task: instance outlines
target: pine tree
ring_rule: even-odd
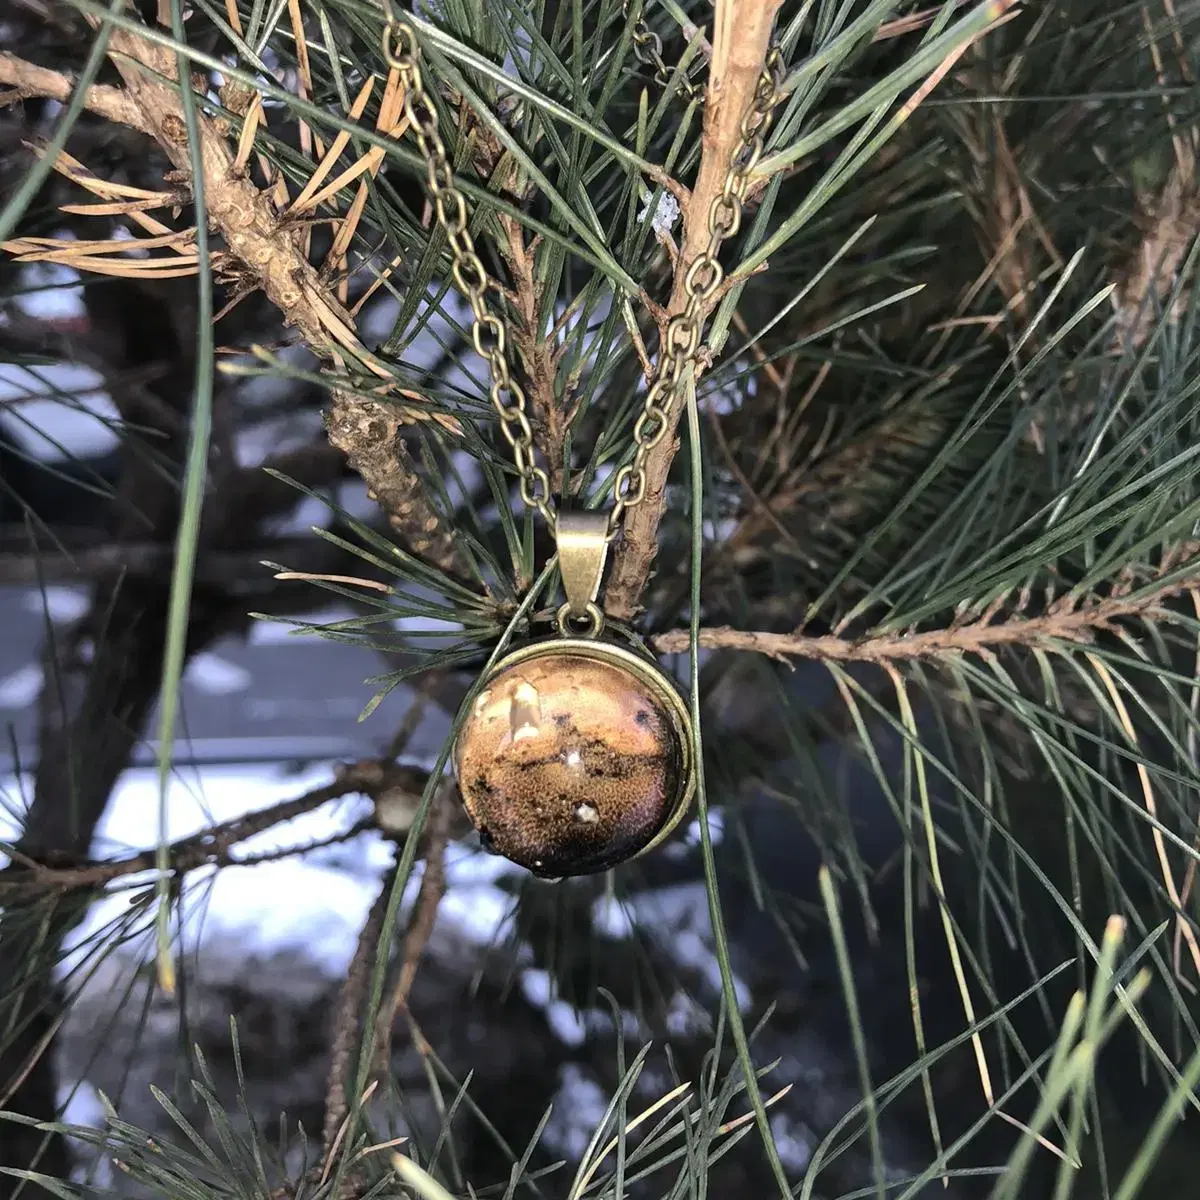
[[[1197,270],[1200,8],[1191,3],[844,0],[437,0],[410,11],[361,0],[11,1],[0,16],[0,349],[17,398],[4,401],[0,579],[15,586],[87,582],[89,610],[64,634],[47,619],[37,757],[0,886],[0,1195],[221,1196],[864,1196],[1119,1197],[1188,1186],[1200,1109],[1197,765],[1200,541]],[[509,873],[510,919],[493,947],[463,945],[436,919],[455,893],[446,858],[477,847],[448,769],[452,735],[496,646],[550,633],[559,598],[552,538],[527,504],[491,394],[495,336],[474,328],[401,61],[406,24],[504,336],[503,359],[527,402],[532,454],[556,499],[608,505],[676,318],[692,301],[720,195],[745,175],[717,286],[699,289],[704,343],[672,389],[603,586],[605,617],[676,671],[697,720],[697,818],[664,847],[605,873],[548,883]],[[263,619],[379,650],[387,669],[362,694],[383,751],[289,802],[132,854],[96,845],[95,830],[138,745],[153,744],[165,797],[185,664],[214,641]],[[337,807],[329,844],[373,831],[395,849],[346,974],[288,1009],[316,1030],[293,1047],[236,986],[207,980],[179,915],[214,871],[280,856],[238,847],[293,817],[356,795],[371,800],[367,818]],[[80,402],[46,373],[64,362],[97,370],[118,412],[116,454],[50,471],[31,452],[27,401]],[[126,1063],[99,1126],[66,1124],[62,1088],[70,1047]],[[672,885],[704,881],[711,936],[706,948],[643,921]],[[150,1127],[143,1044],[164,1012],[179,1028]],[[601,1097],[583,1145],[554,1133],[568,1076]],[[37,294],[65,279],[83,284],[83,329],[38,314]],[[579,1024],[572,1045],[514,980],[531,967]],[[434,709],[446,717],[436,761],[405,754],[418,723]],[[315,498],[327,516],[310,536],[279,535],[279,521]],[[111,1025],[80,1030],[79,996],[109,988]],[[129,903],[80,944],[82,921],[114,893]],[[194,999],[206,985],[231,1020],[218,1039]],[[332,596],[358,615],[329,624],[312,617]],[[287,447],[245,464],[245,439]],[[746,112],[770,115],[748,152]],[[342,503],[356,480],[371,504]]]

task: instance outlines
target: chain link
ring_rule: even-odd
[[[511,448],[524,503],[541,515],[553,532],[556,522],[548,473],[536,464],[533,434],[525,392],[509,368],[506,327],[487,301],[487,290],[492,284],[471,237],[465,199],[454,183],[446,147],[438,129],[437,114],[423,80],[415,31],[409,22],[390,14],[384,34],[385,57],[403,85],[405,112],[426,163],[426,181],[436,216],[451,249],[453,279],[468,300],[473,314],[472,342],[491,370],[490,400],[500,420],[501,432]],[[725,279],[717,256],[723,242],[738,232],[749,175],[761,155],[771,114],[778,98],[782,61],[777,47],[771,48],[741,128],[742,141],[733,154],[722,190],[714,200],[708,215],[709,243],[689,267],[685,280],[687,306],[667,323],[656,373],[634,427],[635,456],[615,476],[608,530],[609,541],[616,537],[625,512],[644,498],[647,484],[645,470],[647,457],[669,432],[672,401],[684,372],[700,353],[705,308]],[[640,59],[656,69],[656,80],[669,83],[670,75],[661,56],[661,42],[640,17],[634,21],[634,43]],[[694,85],[686,81],[688,99],[697,97]]]
[[[641,63],[652,70],[655,82],[665,90],[671,82],[672,72],[665,63],[661,39],[649,26],[644,17],[641,7],[632,22],[632,38],[635,55]],[[685,75],[680,76],[679,89],[689,104],[703,100],[703,91]],[[622,11],[626,19],[630,20],[632,5],[630,0],[622,0]]]

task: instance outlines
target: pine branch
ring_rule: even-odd
[[[363,1016],[362,1011],[371,977],[370,964],[379,951],[389,902],[399,866],[399,859],[387,874],[363,926],[341,991],[333,1029],[323,1128],[322,1181],[326,1178],[347,1131],[348,1095],[347,1086]],[[456,826],[448,790],[445,784],[424,834],[427,864],[418,899],[414,925],[405,940],[405,955],[415,961],[411,971],[404,969],[393,999],[393,1009],[404,1003],[415,972],[415,963],[430,935],[444,886],[444,849]],[[384,777],[371,791],[379,827],[402,843],[411,828],[411,817],[419,806],[418,796],[426,783],[409,768],[398,768],[380,760]],[[398,727],[388,751],[391,758],[401,754],[413,736],[424,712],[426,696],[419,693]]]
[[[1122,349],[1141,350],[1160,318],[1162,304],[1168,299],[1200,224],[1200,184],[1197,180],[1197,134],[1191,130],[1191,138],[1176,145],[1176,161],[1159,193],[1141,199],[1144,235],[1135,248],[1135,252],[1114,298],[1119,343]],[[1170,313],[1171,322],[1177,321],[1188,299],[1183,295]]]
[[[329,292],[290,231],[282,225],[269,198],[238,167],[233,153],[215,120],[198,113],[207,214],[245,270],[317,355],[339,366],[347,356],[370,364],[371,357],[356,337],[352,318]],[[397,433],[402,422],[399,408],[381,402],[367,402],[333,386],[329,428],[331,441],[343,451],[383,506],[394,530],[414,552],[452,575],[470,575],[450,530],[446,528]],[[123,30],[114,30],[110,40],[110,56],[125,81],[124,101],[112,111],[133,114],[136,126],[153,135],[176,169],[190,173],[191,161],[181,103],[175,89],[156,78],[178,79],[176,56],[173,51]],[[41,94],[63,95],[71,87],[68,79],[6,54],[3,66],[11,75],[25,79],[25,87],[41,86]],[[109,116],[115,88],[96,97],[96,111]]]
[[[515,286],[515,308],[520,318],[520,324],[512,330],[512,337],[528,377],[528,394],[535,420],[535,436],[547,461],[552,490],[561,493],[564,486],[564,447],[567,423],[565,407],[556,396],[555,383],[557,363],[555,350],[550,340],[542,335],[542,285],[535,274],[535,255],[539,239],[535,238],[527,245],[519,222],[505,213],[497,218],[505,237],[499,248],[510,269]]]
[[[1089,645],[1099,633],[1116,631],[1120,621],[1132,617],[1162,620],[1171,617],[1164,605],[1169,598],[1194,591],[1198,581],[1194,574],[1133,597],[1113,595],[1080,607],[1065,600],[1056,603],[1042,616],[1025,618],[1017,615],[999,623],[985,618],[969,623],[910,634],[879,634],[853,639],[832,635],[810,636],[762,631],[745,631],[724,627],[699,630],[699,646],[708,649],[731,649],[761,653],[783,661],[792,658],[881,664],[889,662],[955,657],[1013,646],[1052,649],[1064,643]],[[679,629],[655,636],[650,640],[659,653],[680,653],[690,649],[690,631]]]
[[[460,553],[453,534],[431,502],[427,490],[399,433],[404,422],[396,405],[362,399],[338,389],[330,389],[334,404],[325,421],[330,442],[345,454],[349,463],[366,483],[369,497],[380,504],[394,530],[415,555],[427,559],[448,574],[465,580],[471,573]]]
[[[68,75],[30,63],[9,52],[0,51],[0,84],[8,85],[12,90],[0,96],[0,106],[21,100],[43,97],[67,103],[76,84]],[[92,85],[87,89],[85,105],[88,110],[113,122],[131,127],[145,133],[152,133],[151,127],[140,108],[126,92],[119,88],[107,85]]]
[[[391,968],[394,977],[375,1021],[374,1049],[375,1075],[379,1076],[385,1073],[391,1060],[391,1035],[397,1015],[405,1011],[416,973],[434,928],[440,903],[446,888],[445,849],[454,829],[457,797],[454,788],[443,785],[423,833],[425,866],[413,913],[398,960]]]
[[[389,900],[396,878],[394,867],[384,878],[377,896],[361,929],[340,995],[332,1026],[333,1032],[323,1126],[323,1147],[320,1177],[322,1183],[331,1170],[335,1156],[346,1135],[349,1104],[348,1083],[354,1061],[354,1049],[358,1041],[363,1007],[369,990],[372,963],[378,951]]]
[[[767,58],[776,14],[783,0],[717,0],[714,17],[714,47],[705,108],[700,161],[696,183],[683,210],[683,235],[665,320],[682,312],[688,303],[686,280],[690,267],[706,248],[710,237],[709,216],[715,199],[720,195],[742,136],[742,121],[752,101]],[[645,467],[646,490],[643,501],[628,510],[605,595],[605,611],[618,618],[628,619],[635,615],[657,552],[657,535],[663,512],[666,480],[679,444],[674,434],[684,407],[684,394],[678,389],[671,401],[667,434],[648,458]]]
[[[423,788],[423,782],[412,768],[400,767],[386,760],[366,759],[343,767],[328,784],[268,808],[208,828],[172,843],[168,852],[172,871],[181,874],[218,861],[228,860],[231,847],[347,795],[358,794],[374,798],[399,788],[409,792]],[[6,905],[33,892],[48,890],[65,892],[109,883],[116,879],[156,868],[156,850],[149,850],[115,861],[88,862],[73,866],[54,865],[52,861],[40,862],[17,852],[8,874],[17,874],[17,879],[0,880],[0,897]]]

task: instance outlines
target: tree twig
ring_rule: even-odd
[[[355,1059],[373,960],[382,950],[383,925],[396,876],[395,867],[386,876],[361,931],[339,999],[334,1022],[323,1129],[323,1148],[320,1178],[326,1180],[345,1137],[350,1107],[348,1086]],[[438,795],[423,834],[425,868],[409,927],[399,957],[390,969],[395,980],[386,986],[387,994],[374,1023],[371,1081],[366,1093],[373,1091],[390,1058],[390,1032],[396,1014],[405,1008],[416,970],[433,930],[439,904],[445,888],[444,854],[453,821],[451,789],[444,786]]]
[[[396,873],[394,868],[387,873],[362,929],[340,994],[334,1019],[323,1128],[322,1179],[328,1175],[333,1158],[342,1139],[342,1132],[349,1111],[348,1082],[354,1059],[361,1018],[371,974],[370,968],[377,951]]]
[[[345,766],[330,783],[283,802],[203,830],[173,843],[168,852],[173,873],[184,873],[228,855],[234,845],[342,797],[357,793],[372,797],[395,788],[420,791],[425,781],[415,768],[398,766],[385,760],[367,759]],[[6,904],[32,889],[67,891],[104,884],[121,877],[150,870],[156,866],[156,851],[149,850],[115,861],[81,863],[70,867],[35,861],[15,851],[14,866],[5,872],[18,878],[5,880],[0,876],[0,898]]]
[[[516,309],[520,319],[520,325],[512,331],[512,336],[528,377],[530,401],[536,418],[535,435],[547,460],[552,489],[560,492],[564,479],[565,406],[559,402],[555,392],[556,357],[553,345],[541,333],[541,285],[536,276],[534,259],[536,240],[527,246],[519,221],[503,213],[497,217],[505,238],[501,251],[510,268],[515,286]]]
[[[445,891],[445,849],[451,833],[455,812],[451,788],[443,786],[436,799],[423,834],[425,840],[424,857],[425,865],[409,928],[406,933],[400,955],[393,967],[394,980],[376,1017],[374,1043],[374,1076],[383,1075],[391,1056],[391,1034],[397,1015],[406,1010],[408,998],[422,957],[436,923],[438,908]]]
[[[733,155],[741,142],[741,127],[766,61],[776,14],[783,0],[719,0],[715,6],[713,50],[703,124],[700,161],[695,185],[683,211],[683,238],[666,315],[668,319],[687,307],[687,270],[708,245],[710,209],[724,186]],[[667,434],[647,459],[644,470],[646,482],[645,500],[628,510],[605,594],[605,610],[621,620],[634,616],[657,551],[657,534],[662,515],[666,480],[677,449],[675,430],[683,410],[683,395],[678,392],[671,403]]]
[[[390,525],[418,557],[426,558],[449,574],[461,579],[470,575],[453,535],[431,502],[425,486],[399,433],[404,422],[397,406],[380,401],[368,401],[337,389],[331,389],[333,403],[325,424],[330,442],[345,454],[350,464],[366,483],[369,497],[377,502],[388,516]]]
[[[1135,598],[1113,596],[1079,607],[1057,604],[1043,615],[1028,618],[1016,616],[1000,623],[982,619],[966,624],[908,634],[883,634],[854,639],[834,635],[808,636],[802,634],[736,630],[725,626],[699,630],[699,646],[708,649],[730,649],[761,653],[780,660],[792,658],[875,663],[977,654],[1005,646],[1050,647],[1057,643],[1089,644],[1099,632],[1112,630],[1123,619],[1136,616],[1163,617],[1163,602],[1196,586],[1196,578],[1186,578]],[[651,638],[652,646],[661,653],[685,652],[691,644],[688,630],[674,630]]]
[[[75,81],[65,74],[30,63],[9,52],[0,52],[0,83],[14,89],[2,98],[9,103],[19,99],[45,97],[64,103],[68,101],[76,85]],[[113,122],[125,125],[146,133],[153,132],[137,104],[122,89],[107,85],[90,85],[85,96],[85,107],[90,111]]]
[[[1131,353],[1139,352],[1163,315],[1162,309],[1179,277],[1179,271],[1200,220],[1200,185],[1197,181],[1197,151],[1189,144],[1177,150],[1177,160],[1157,194],[1139,196],[1143,236],[1137,244],[1114,296],[1118,347]],[[1184,292],[1167,315],[1169,321],[1176,321],[1189,296]]]

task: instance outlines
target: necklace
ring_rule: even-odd
[[[544,519],[554,536],[565,601],[557,613],[558,635],[511,651],[491,667],[459,729],[452,757],[465,809],[484,846],[546,879],[595,873],[647,852],[663,842],[687,813],[696,787],[696,767],[690,711],[676,686],[649,654],[603,638],[605,618],[597,602],[609,545],[620,533],[625,512],[645,498],[647,458],[670,430],[670,406],[682,377],[700,351],[705,308],[725,278],[717,257],[722,242],[738,231],[747,187],[778,93],[779,54],[773,49],[742,124],[742,140],[708,216],[709,243],[686,271],[687,304],[665,327],[659,363],[633,430],[634,454],[615,474],[610,511],[555,511],[549,476],[536,460],[525,392],[508,367],[505,326],[486,300],[490,281],[469,231],[465,198],[457,188],[422,73],[415,31],[407,20],[389,16],[384,42],[387,61],[400,75],[406,113],[427,166],[426,180],[436,217],[450,247],[453,279],[471,305],[473,347],[490,366],[490,399],[515,462],[523,502]],[[666,75],[657,40],[639,18],[633,36],[638,55]]]

